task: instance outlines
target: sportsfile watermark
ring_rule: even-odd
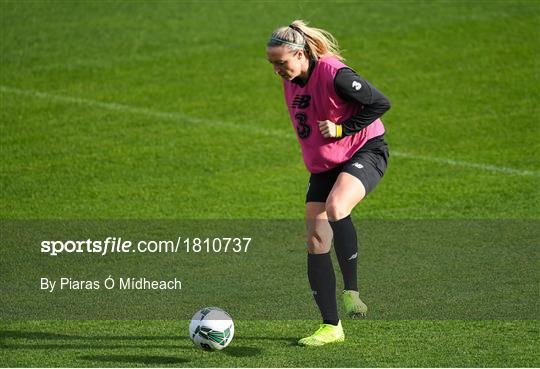
[[[320,319],[307,276],[306,226],[304,220],[222,220],[142,221],[126,220],[44,221],[2,220],[0,224],[0,291],[3,302],[0,306],[0,319],[189,319],[194,312],[205,306],[220,306],[237,319]],[[358,285],[361,297],[368,307],[368,319],[540,319],[536,296],[540,295],[540,220],[433,220],[405,221],[355,220],[358,237]],[[334,263],[336,298],[340,316],[344,316],[342,296],[343,280],[332,245],[331,256]]]
[[[246,253],[252,240],[252,237],[226,237],[216,238],[184,237],[180,236],[175,240],[144,240],[134,241],[125,239],[121,237],[109,236],[102,240],[89,239],[83,240],[45,240],[40,242],[40,252],[52,256],[56,256],[62,253],[90,253],[104,256],[108,254],[117,254],[134,252],[143,253],[177,253],[181,252],[190,253],[198,253],[202,252],[211,253],[225,253],[229,252],[238,253],[242,252]]]

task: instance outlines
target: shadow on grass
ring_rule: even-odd
[[[172,340],[179,342],[187,341],[191,344],[189,337],[172,335],[168,336],[126,336],[100,335],[90,336],[72,335],[32,331],[20,331],[6,330],[4,331],[0,331],[0,338],[26,339],[47,340],[90,340],[105,341],[110,340],[119,341],[142,340],[142,341],[151,340],[159,340],[161,341]],[[259,341],[277,341],[292,342],[296,343],[298,339],[297,337],[275,337],[252,336],[236,336],[234,341],[244,341],[248,342]]]
[[[88,355],[77,357],[80,359],[95,362],[99,362],[130,363],[134,363],[151,365],[170,364],[179,364],[189,362],[187,359],[169,356],[140,355],[117,355],[112,354],[108,355]]]
[[[26,340],[34,340],[34,342],[16,341],[12,343],[3,343],[1,348],[15,350],[69,350],[92,349],[119,349],[123,348],[166,349],[185,350],[194,347],[188,337],[170,336],[81,336],[43,332],[13,331],[0,331],[0,338],[4,339],[8,338]],[[142,342],[148,340],[174,341],[176,343],[165,343],[159,344]],[[126,344],[117,343],[117,341],[126,341],[131,342]],[[116,342],[100,343],[94,341],[114,341]],[[132,341],[142,341],[136,343]]]
[[[95,362],[104,362],[127,363],[137,363],[150,365],[171,364],[179,364],[189,362],[189,360],[183,358],[167,356],[139,355],[121,355],[111,354],[109,355],[86,355],[77,357],[80,359]],[[253,357],[261,354],[262,350],[258,348],[250,347],[227,347],[226,349],[216,354],[221,353],[231,357]]]
[[[30,339],[51,339],[89,340],[177,340],[188,339],[181,336],[110,336],[106,335],[92,336],[88,336],[72,335],[44,332],[22,331],[0,331],[0,338]]]
[[[105,335],[91,336],[70,335],[44,332],[7,330],[0,332],[0,338],[5,338],[31,340],[38,340],[40,343],[27,342],[2,344],[1,348],[19,350],[31,349],[42,350],[51,350],[110,349],[134,348],[157,349],[193,350],[193,345],[189,337],[175,336],[109,336]],[[102,356],[92,356],[95,360],[121,362],[137,362],[150,364],[171,363],[176,362],[154,361],[142,361],[156,359],[171,360],[175,358],[128,355],[106,355]],[[222,352],[226,355],[232,357],[252,357],[260,355],[263,350],[253,347],[232,345]],[[241,336],[235,338],[236,343],[263,341],[281,341],[293,346],[297,345],[297,337],[271,337],[249,336]],[[174,340],[177,344],[146,344],[142,342],[138,344],[100,343],[91,341],[155,341],[156,340],[169,341]],[[91,356],[84,356],[84,360],[90,360]],[[74,340],[83,342],[68,342]]]
[[[0,338],[5,339],[12,339],[33,340],[38,342],[25,342],[15,341],[12,343],[3,343],[1,347],[5,349],[39,349],[45,350],[50,349],[60,350],[81,349],[117,349],[121,348],[170,349],[190,349],[193,347],[191,342],[188,337],[172,336],[86,336],[61,334],[45,332],[27,331],[4,331],[0,331]],[[152,341],[174,341],[174,343],[165,343],[151,342]],[[131,342],[125,344],[119,343],[117,341],[126,341]],[[151,341],[147,344],[143,341]],[[77,340],[77,344],[72,342]],[[132,341],[142,341],[136,343]]]
[[[236,357],[251,357],[256,356],[261,354],[262,350],[258,348],[250,347],[234,346],[230,346],[223,350],[223,353],[227,355],[227,356]]]
[[[84,337],[79,336],[75,336],[60,334],[44,332],[39,332],[17,331],[0,331],[0,338],[4,338],[27,339],[37,339],[41,340],[46,339],[79,339]]]
[[[56,350],[103,349],[141,348],[148,349],[159,349],[192,350],[194,347],[191,341],[188,337],[176,336],[108,336],[104,335],[96,336],[90,336],[70,335],[44,332],[28,331],[13,331],[0,331],[0,338],[5,338],[29,340],[35,340],[40,342],[24,342],[4,343],[1,347],[5,349],[23,350],[28,349],[47,350],[51,349]],[[225,355],[233,357],[250,357],[259,355],[262,351],[258,348],[232,345],[223,351]],[[289,338],[267,337],[239,337],[235,339],[236,343],[249,342],[260,340],[285,341],[287,342],[292,341],[296,342],[296,339]],[[173,341],[177,344],[159,344],[151,342],[146,343],[142,342],[135,344],[131,341],[157,341],[155,340],[169,341]],[[125,344],[109,342],[109,341],[129,341]],[[102,344],[95,341],[104,341]],[[98,356],[101,358],[110,356]],[[75,339],[76,343],[72,342]]]
[[[297,342],[299,338],[297,337],[272,337],[250,336],[236,336],[235,335],[234,340],[239,341],[253,342],[254,341],[276,341],[293,342]]]
[[[14,344],[9,343],[0,345],[1,349],[24,350],[30,349],[33,350],[69,350],[92,349],[123,349],[127,348],[148,349],[190,349],[194,346],[190,345],[150,345],[142,343],[137,345],[131,344],[87,344],[75,343],[77,344],[69,343],[43,343],[35,344],[36,343]]]

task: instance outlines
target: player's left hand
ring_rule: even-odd
[[[333,138],[337,137],[337,131],[336,124],[329,120],[324,120],[326,121],[318,121],[319,129],[324,138]]]

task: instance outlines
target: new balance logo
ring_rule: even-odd
[[[303,109],[309,107],[310,99],[311,101],[311,96],[309,95],[303,95],[297,94],[299,95],[296,95],[293,101],[292,106],[296,108]]]
[[[350,258],[348,258],[349,261],[357,258],[358,253],[353,254]]]
[[[359,91],[360,90],[362,86],[361,83],[357,81],[353,81],[352,84],[352,86],[355,90]]]
[[[363,166],[363,165],[357,162],[351,165],[353,165],[353,166],[359,169],[365,168]]]

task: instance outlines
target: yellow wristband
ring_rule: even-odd
[[[340,125],[336,125],[336,138],[341,138],[342,136],[342,126]]]

